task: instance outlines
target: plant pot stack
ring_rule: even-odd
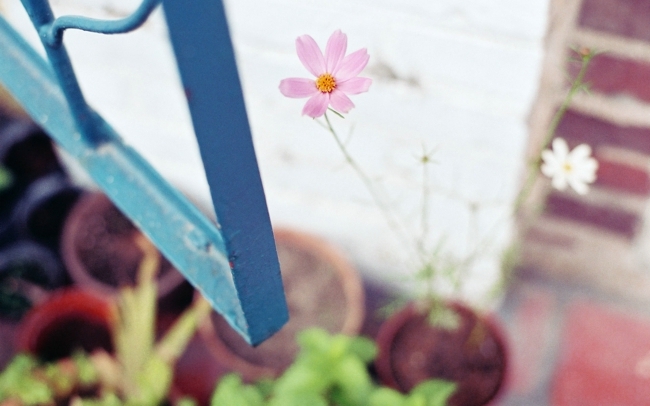
[[[110,338],[110,323],[106,320],[99,320],[97,314],[107,314],[108,310],[90,312],[89,319],[86,310],[111,306],[121,286],[134,284],[136,271],[143,255],[133,240],[141,233],[102,193],[85,191],[73,184],[59,160],[49,136],[31,121],[14,119],[0,127],[0,165],[4,175],[9,174],[10,182],[0,189],[0,341],[0,369],[18,349],[38,352],[32,344],[37,341],[43,347],[52,335],[53,341],[75,334],[71,329],[87,331],[76,338],[92,337],[96,333]],[[158,297],[163,299],[160,304],[162,316],[170,319],[162,325],[168,325],[192,300],[193,290],[167,260],[161,257]],[[90,342],[81,342],[82,347],[95,345]]]
[[[68,212],[80,194],[79,188],[72,184],[57,157],[49,137],[35,124],[27,120],[12,120],[0,128],[0,163],[5,173],[9,174],[10,182],[0,192],[0,319],[18,319],[32,303],[42,299],[44,292],[68,285],[69,281],[60,260],[58,246],[63,222]]]

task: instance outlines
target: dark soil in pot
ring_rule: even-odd
[[[506,349],[502,334],[491,320],[482,318],[465,306],[455,303],[450,305],[460,319],[459,326],[453,330],[432,326],[428,318],[428,312],[419,310],[412,304],[386,321],[377,338],[380,353],[376,363],[377,372],[383,383],[405,392],[409,391],[420,382],[434,378],[449,380],[457,383],[458,388],[449,401],[449,406],[478,406],[487,404],[497,395],[504,382],[507,365]]]
[[[286,230],[275,230],[275,236],[277,249],[290,316],[289,322],[274,336],[254,349],[248,345],[235,331],[230,328],[222,317],[213,312],[211,322],[202,326],[202,333],[216,359],[228,367],[242,374],[244,378],[250,381],[266,376],[277,375],[289,366],[299,349],[295,339],[298,332],[310,327],[319,326],[333,333],[355,334],[360,331],[364,315],[364,296],[361,281],[356,271],[330,246],[318,238],[302,233]]]
[[[120,286],[131,286],[135,284],[137,271],[143,256],[141,249],[134,242],[141,233],[129,219],[102,193],[89,193],[81,197],[72,209],[64,226],[61,249],[64,262],[67,267],[74,282],[108,296],[115,296]],[[184,277],[163,257],[158,272],[158,297],[166,296],[183,283]]]

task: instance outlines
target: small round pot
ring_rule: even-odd
[[[80,198],[70,212],[64,225],[61,240],[61,255],[73,282],[82,287],[108,297],[114,297],[118,292],[120,287],[135,285],[137,273],[143,254],[134,241],[142,234],[129,219],[101,192],[87,193]],[[162,255],[157,276],[157,298],[165,297],[184,282],[184,278]]]
[[[70,182],[65,176],[59,173],[53,173],[40,178],[29,185],[25,192],[16,205],[13,211],[11,221],[18,235],[23,238],[29,238],[54,249],[58,249],[63,226],[69,212],[79,197],[81,190]]]
[[[114,303],[80,290],[74,289],[68,289],[56,292],[45,301],[31,309],[20,324],[16,339],[16,346],[19,351],[25,351],[34,354],[44,361],[53,361],[71,356],[75,350],[81,349],[89,353],[96,349],[103,349],[109,353],[113,353],[113,332],[117,316],[117,311]]]
[[[321,239],[305,233],[283,229],[279,229],[274,231],[276,245],[290,318],[287,324],[275,335],[255,348],[247,344],[227,323],[221,316],[214,312],[200,330],[204,340],[217,361],[242,375],[246,381],[254,381],[264,377],[273,377],[278,375],[292,363],[299,349],[295,336],[301,331],[310,327],[321,327],[333,333],[356,334],[360,331],[364,317],[364,294],[361,280],[355,269],[332,247]]]
[[[378,377],[383,384],[406,393],[413,389],[417,384],[429,379],[442,379],[455,382],[458,386],[456,391],[449,400],[449,406],[476,406],[487,405],[497,396],[505,382],[507,370],[507,349],[503,334],[493,319],[477,315],[471,308],[453,301],[447,305],[459,318],[459,326],[455,329],[447,329],[433,326],[428,319],[429,308],[421,308],[414,304],[410,304],[384,322],[376,339],[379,351],[375,366]]]
[[[21,318],[26,311],[33,305],[40,302],[47,296],[47,292],[66,284],[66,274],[60,261],[54,252],[43,246],[32,241],[22,240],[0,249],[0,318],[16,320]]]

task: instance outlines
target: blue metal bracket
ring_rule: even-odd
[[[79,87],[62,40],[64,30],[70,28],[107,33],[125,32],[140,26],[160,0],[145,0],[132,16],[117,21],[102,21],[73,16],[55,18],[46,0],[21,0],[42,40],[49,63],[39,55],[0,17],[0,81],[33,118],[65,149],[80,162],[97,184],[135,223],[250,344],[257,345],[278,330],[288,318],[276,251],[253,146],[231,42],[221,1],[190,2],[175,0],[163,1],[171,38],[175,50],[219,223],[218,229],[180,194],[167,183],[134,150],[127,146],[109,125],[87,105]]]

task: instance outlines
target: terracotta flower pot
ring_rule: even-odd
[[[101,348],[109,352],[113,351],[112,333],[117,316],[116,309],[113,303],[86,292],[74,289],[59,291],[51,296],[45,301],[31,309],[20,324],[16,339],[16,348],[20,351],[26,351],[34,354],[45,361],[50,361],[69,357],[75,350],[80,349],[90,352],[96,349]]]
[[[364,316],[364,295],[361,281],[357,272],[333,247],[316,237],[300,232],[280,229],[275,231],[276,244],[290,316],[289,322],[274,336],[254,349],[248,345],[227,323],[219,314],[213,313],[209,321],[201,327],[202,336],[216,360],[228,368],[241,374],[245,380],[253,381],[266,376],[277,376],[291,364],[299,350],[296,340],[296,333],[310,327],[319,326],[333,333],[355,334],[360,331]]]
[[[109,297],[115,296],[121,286],[134,286],[136,279],[137,271],[144,254],[134,241],[142,234],[133,224],[104,194],[95,192],[83,195],[69,213],[64,225],[61,246],[62,258],[74,283],[86,289],[90,289],[99,294]],[[180,286],[184,281],[184,277],[163,257],[157,274],[158,298],[164,297]]]
[[[498,394],[504,383],[507,371],[507,350],[504,337],[494,320],[477,315],[473,310],[459,303],[448,304],[460,319],[459,326],[455,329],[446,329],[432,326],[428,319],[428,312],[412,304],[392,316],[382,326],[376,339],[379,351],[375,366],[380,381],[384,384],[404,392],[408,392],[419,383],[428,379],[443,379],[455,382],[459,385],[449,402],[449,406],[475,406],[486,405]]]

